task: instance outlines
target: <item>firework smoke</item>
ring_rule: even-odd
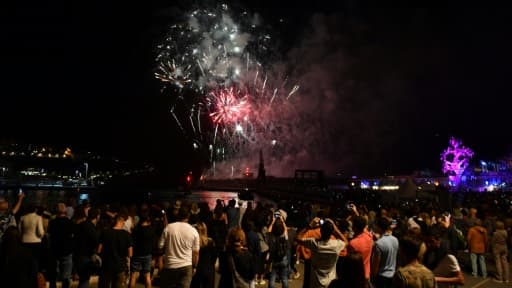
[[[393,123],[389,121],[399,99],[385,99],[373,96],[391,87],[382,87],[382,83],[368,84],[368,79],[361,80],[354,77],[354,60],[346,56],[344,35],[332,27],[338,27],[337,17],[315,15],[311,22],[311,30],[305,33],[302,41],[280,61],[272,61],[262,56],[272,49],[273,38],[256,24],[235,22],[254,18],[247,14],[234,17],[225,6],[214,12],[207,10],[196,10],[184,24],[174,25],[158,57],[159,65],[156,77],[162,80],[175,102],[182,114],[172,114],[179,126],[198,150],[206,151],[212,168],[209,174],[218,177],[240,177],[246,168],[257,169],[259,150],[263,151],[266,169],[269,175],[291,177],[296,169],[323,169],[330,175],[354,166],[371,167],[373,163],[363,160],[372,159],[377,162],[384,157],[392,143],[383,143],[383,139],[391,139]]]
[[[286,76],[277,65],[266,67],[252,55],[271,55],[273,50],[269,46],[272,38],[259,24],[260,20],[257,15],[252,16],[245,12],[235,17],[225,4],[215,10],[201,9],[193,11],[184,22],[171,26],[169,35],[159,47],[160,52],[157,57],[158,65],[154,76],[164,84],[164,90],[174,98],[171,113],[178,126],[193,143],[195,149],[207,149],[212,167],[211,173],[218,177],[235,176],[248,166],[253,167],[254,157],[260,149],[268,149],[290,140],[285,137],[293,111],[293,96],[299,89],[299,84],[287,85]],[[236,23],[234,19],[239,19],[241,23]]]

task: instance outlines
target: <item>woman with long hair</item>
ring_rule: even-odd
[[[288,260],[289,242],[287,236],[285,223],[279,214],[276,212],[275,216],[268,230],[268,234],[270,251],[268,258],[271,267],[269,283],[269,288],[274,288],[277,275],[279,275],[283,288],[288,288],[288,277],[289,273],[288,270],[289,264]]]
[[[246,247],[246,239],[244,231],[240,228],[233,228],[228,231],[226,250],[220,257],[220,273],[221,275],[218,287],[229,288],[244,288],[253,287],[253,283],[255,274],[254,256],[250,253]]]
[[[227,215],[224,208],[221,204],[217,204],[214,210],[211,225],[209,229],[211,236],[214,241],[217,252],[219,254],[223,252],[225,247],[227,231]]]
[[[192,279],[191,288],[214,288],[215,266],[216,255],[215,247],[213,239],[209,238],[207,232],[207,228],[206,224],[202,222],[198,222],[195,226],[198,231],[200,242],[199,261],[196,269],[197,269]]]

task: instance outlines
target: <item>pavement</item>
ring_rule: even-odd
[[[487,278],[477,277],[472,277],[471,272],[469,257],[469,253],[462,253],[456,256],[458,258],[464,273],[465,281],[465,285],[462,287],[475,288],[499,288],[512,287],[512,283],[507,284],[503,283],[498,283],[492,280],[492,278],[496,270],[492,259],[487,256],[487,268],[489,276]],[[303,283],[303,264],[301,263],[295,266],[301,274],[300,278],[296,280],[289,280],[289,288],[301,288]],[[92,278],[90,288],[97,288],[98,276]],[[265,285],[257,285],[254,287],[259,288],[268,287],[268,280]],[[78,282],[74,282],[71,286],[73,288],[77,287]],[[137,284],[136,288],[142,288],[145,286],[142,284]],[[281,287],[281,283],[277,283],[275,287]],[[220,275],[217,275],[216,280],[218,281]],[[154,285],[153,287],[157,288],[160,286]],[[60,282],[57,286],[60,288]]]

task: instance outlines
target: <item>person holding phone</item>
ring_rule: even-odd
[[[326,287],[336,278],[336,264],[340,253],[346,246],[348,242],[346,238],[331,219],[326,218],[323,225],[320,225],[320,218],[316,217],[309,226],[304,229],[298,234],[297,239],[298,243],[311,250],[311,267],[309,281],[309,287],[315,288]],[[318,238],[305,237],[310,229],[320,229],[320,237]],[[336,238],[332,240],[331,235]]]
[[[2,237],[8,227],[17,225],[15,218],[15,215],[19,210],[22,204],[25,195],[20,187],[18,194],[18,199],[15,205],[11,211],[9,208],[9,203],[8,199],[4,196],[0,196],[0,242],[1,244]]]

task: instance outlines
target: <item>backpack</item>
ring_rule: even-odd
[[[258,232],[257,234],[259,239],[260,251],[261,253],[265,253],[269,251],[269,246],[266,239],[265,238],[263,234],[264,233]]]
[[[453,228],[454,228],[457,240],[456,244],[457,250],[463,250],[467,248],[467,241],[465,237],[463,232],[454,225]]]

